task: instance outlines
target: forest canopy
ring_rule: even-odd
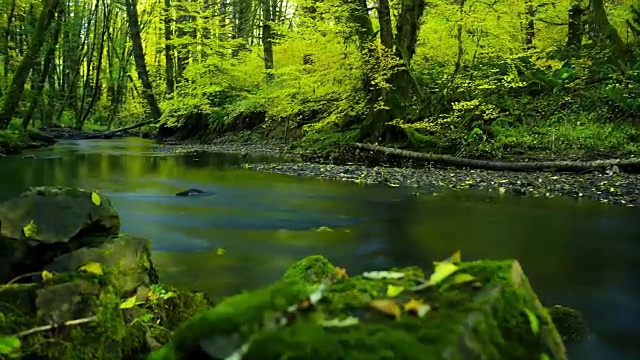
[[[6,0],[0,0],[0,128],[61,125],[80,128],[109,129],[154,119],[154,128],[206,127],[209,133],[267,128],[273,136],[294,138],[307,147],[325,147],[332,142],[369,141],[456,155],[498,157],[504,154],[558,153],[563,154],[640,154],[640,133],[637,120],[640,113],[640,2],[636,0],[377,0]]]

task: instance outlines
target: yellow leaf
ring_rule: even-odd
[[[500,195],[504,195],[506,191],[507,190],[503,187],[499,187],[498,190]]]
[[[37,235],[38,228],[34,221],[30,221],[28,224],[23,227],[23,232],[25,237],[29,238],[33,238]]]
[[[523,309],[526,314],[528,318],[530,323],[530,327],[533,333],[537,335],[540,329],[540,325],[538,317],[531,311],[528,309]]]
[[[432,309],[431,308],[428,304],[424,304],[422,300],[411,299],[406,303],[403,306],[405,312],[412,313],[416,315],[421,318],[428,312]]]
[[[428,281],[429,285],[436,285],[444,280],[453,273],[458,270],[458,266],[450,262],[440,262],[435,265],[434,273],[430,277]]]
[[[227,251],[223,248],[217,248],[216,251],[216,255],[224,255],[226,252]]]
[[[404,289],[404,287],[398,286],[396,286],[389,284],[387,288],[387,296],[390,297],[395,297],[399,295]]]
[[[51,279],[53,276],[54,275],[50,272],[46,270],[43,270],[41,273],[42,281],[45,281]]]
[[[128,298],[123,302],[120,305],[120,309],[128,309],[133,307],[136,303],[136,297],[135,295]]]
[[[166,300],[167,299],[172,297],[176,297],[178,295],[174,292],[168,292],[165,294],[161,295],[161,298]]]
[[[336,279],[342,279],[347,278],[349,277],[347,272],[345,268],[337,267],[336,267],[334,271],[334,275]]]
[[[78,270],[83,271],[97,275],[103,275],[103,271],[102,266],[100,263],[96,262],[90,262],[80,267]]]
[[[461,262],[461,252],[462,251],[458,250],[448,258],[442,262],[458,263]]]
[[[394,317],[394,318],[399,319],[401,314],[401,310],[399,306],[392,300],[386,299],[381,300],[375,300],[371,301],[370,306],[378,311]]]
[[[450,286],[474,281],[477,279],[475,277],[467,273],[459,273],[461,274],[456,274],[452,279],[442,286],[442,290]]]
[[[100,195],[96,192],[92,192],[91,197],[92,202],[97,206],[100,206],[101,204],[101,199]]]

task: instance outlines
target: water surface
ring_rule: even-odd
[[[569,200],[498,197],[474,193],[456,193],[414,197],[415,189],[368,186],[253,172],[242,168],[242,162],[270,160],[266,158],[213,154],[177,155],[154,152],[154,142],[135,138],[113,140],[66,141],[51,148],[32,151],[38,158],[0,157],[0,198],[12,197],[29,186],[60,185],[100,189],[109,195],[122,217],[122,232],[152,239],[154,261],[159,268],[163,282],[201,290],[218,297],[264,285],[278,278],[291,263],[306,255],[324,254],[335,264],[347,268],[351,274],[396,266],[419,265],[430,269],[432,261],[444,258],[460,248],[465,259],[518,258],[535,289],[545,304],[561,303],[580,310],[598,337],[570,348],[573,359],[640,359],[640,212],[636,209]],[[215,192],[216,196],[196,198],[177,197],[172,195],[187,188],[198,188]],[[321,226],[330,227],[333,231],[312,231]],[[218,247],[226,250],[225,255],[215,255]]]

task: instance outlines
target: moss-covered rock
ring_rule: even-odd
[[[85,246],[104,243],[109,236],[119,233],[120,219],[107,196],[98,194],[99,202],[91,191],[73,188],[59,187],[34,187],[17,197],[0,204],[0,282],[5,282],[18,275],[39,270],[59,256]]]
[[[158,276],[150,257],[150,240],[133,237],[123,234],[119,234],[108,239],[102,244],[95,246],[81,248],[70,253],[64,254],[58,257],[44,269],[54,272],[71,272],[88,263],[95,262],[100,263],[102,267],[109,270],[113,276],[116,287],[120,294],[130,295],[141,285],[149,286],[158,282]]]
[[[586,337],[591,333],[581,313],[574,309],[559,305],[555,305],[547,308],[547,309],[563,341],[566,343],[582,339]]]
[[[170,343],[151,355],[151,360],[169,360],[196,358],[224,359],[235,353],[246,360],[251,359],[367,359],[539,359],[546,356],[550,359],[566,359],[564,346],[546,310],[542,307],[517,261],[488,261],[449,263],[449,270],[456,270],[435,281],[442,273],[438,271],[427,280],[420,269],[410,268],[364,274],[349,278],[343,269],[335,268],[323,257],[317,256],[301,260],[286,272],[284,279],[269,287],[227,298],[214,308],[200,314],[183,325]]]
[[[57,142],[53,138],[33,129],[24,130],[20,129],[13,129],[11,130],[0,130],[0,155],[7,154],[19,154],[23,149],[34,148],[51,145]]]

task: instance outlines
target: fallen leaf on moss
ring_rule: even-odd
[[[77,270],[82,271],[83,271],[97,275],[103,275],[103,271],[102,266],[100,263],[96,262],[91,262],[82,266]]]
[[[28,238],[34,238],[37,234],[38,228],[34,221],[30,221],[28,224],[23,227],[23,232],[25,237]]]
[[[359,319],[355,317],[348,317],[344,319],[334,319],[322,321],[319,322],[320,325],[324,327],[346,327],[356,325],[359,323]]]
[[[389,284],[387,287],[387,297],[395,297],[399,295],[404,289],[404,287],[400,286],[396,286]]]
[[[397,321],[400,317],[401,313],[401,309],[395,301],[388,299],[383,299],[379,300],[375,300],[371,301],[370,306],[378,311],[394,317]]]
[[[97,206],[100,206],[101,204],[101,199],[100,195],[96,192],[92,192],[91,197],[92,202]]]
[[[538,317],[531,311],[530,310],[525,308],[526,309],[523,309],[529,319],[530,327],[533,333],[537,335],[540,329],[540,325]]]
[[[462,251],[458,250],[448,258],[440,262],[434,262],[434,265],[438,266],[436,265],[439,263],[445,262],[452,263],[458,263],[462,261],[461,258],[461,252]]]
[[[333,274],[334,275],[336,279],[341,279],[348,278],[348,276],[347,272],[345,268],[337,267],[336,267]]]
[[[368,279],[378,280],[383,279],[398,279],[402,278],[406,275],[405,274],[400,272],[384,271],[373,271],[369,272],[365,272],[361,275]]]
[[[224,255],[226,252],[227,251],[223,248],[217,248],[216,251],[216,255]]]
[[[416,315],[421,318],[427,313],[431,310],[431,306],[427,304],[426,304],[421,300],[412,299],[403,305],[403,307],[405,312],[412,313]]]
[[[441,288],[441,290],[443,290],[451,286],[466,283],[473,281],[477,280],[476,279],[475,277],[467,273],[461,273],[453,276],[451,280],[446,282]]]
[[[133,307],[136,303],[136,298],[138,298],[134,295],[126,299],[126,300],[119,305],[120,309],[128,309]]]
[[[53,276],[54,275],[50,272],[46,270],[43,270],[41,273],[42,281],[46,281],[52,278]]]

